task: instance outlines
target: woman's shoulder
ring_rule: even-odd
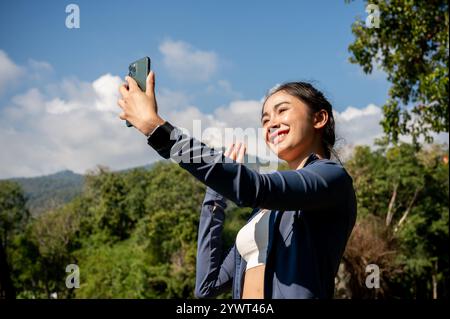
[[[316,159],[301,169],[317,173],[321,176],[328,176],[353,182],[353,180],[351,176],[341,162],[336,160],[328,159]]]

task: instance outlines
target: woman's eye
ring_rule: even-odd
[[[280,108],[279,113],[281,113],[287,110],[288,109],[283,108],[285,109],[281,109]]]

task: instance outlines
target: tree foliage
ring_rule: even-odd
[[[448,258],[449,236],[448,226],[449,208],[448,148],[438,145],[432,148],[416,151],[413,145],[402,143],[394,147],[372,151],[367,147],[357,147],[353,156],[347,163],[347,167],[354,180],[358,204],[358,221],[347,248],[344,260],[349,263],[349,267],[356,276],[353,289],[354,297],[368,297],[372,293],[365,288],[363,264],[367,265],[371,263],[378,264],[383,271],[382,284],[383,289],[377,291],[379,297],[393,297],[430,298],[441,295],[448,296],[448,282],[449,262]]]
[[[449,39],[449,29],[448,0],[423,1],[419,0],[381,0],[369,2],[377,5],[379,10],[379,28],[366,26],[365,20],[358,19],[351,28],[356,40],[348,47],[351,54],[350,62],[361,65],[365,73],[372,73],[375,67],[386,73],[390,85],[389,98],[383,106],[384,117],[381,123],[388,139],[397,142],[400,135],[410,135],[413,139],[413,143],[417,145],[419,136],[424,136],[426,142],[432,142],[431,132],[448,132],[449,126],[449,83],[448,79]]]
[[[0,241],[4,247],[8,245],[9,238],[16,233],[20,232],[24,227],[29,217],[29,213],[26,208],[26,199],[20,186],[16,182],[6,181],[0,181]]]
[[[8,183],[1,184],[0,193],[3,197],[0,215],[3,219],[1,232],[8,232],[8,245],[6,249],[11,272],[10,276],[18,298],[193,298],[195,280],[197,233],[201,203],[204,197],[205,187],[177,165],[169,163],[160,163],[150,169],[136,169],[123,172],[112,172],[104,167],[99,167],[85,176],[82,194],[62,207],[48,211],[33,218],[28,218],[20,188]],[[397,297],[428,298],[448,295],[448,163],[442,160],[448,157],[448,149],[441,146],[417,151],[413,145],[402,143],[396,146],[382,147],[372,151],[369,147],[357,147],[353,156],[344,164],[353,178],[357,196],[359,217],[344,257],[344,262],[349,280],[346,296],[357,298],[384,298]],[[222,239],[224,252],[233,245],[237,233],[249,217],[251,209],[238,207],[229,201]],[[381,288],[375,292],[364,286],[365,268],[370,263],[376,263],[382,270]],[[65,270],[68,264],[77,264],[80,270],[80,289],[68,289],[65,285],[67,274]],[[230,291],[220,297],[231,298]]]

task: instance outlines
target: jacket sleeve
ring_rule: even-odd
[[[297,210],[302,209],[313,210],[331,207],[346,197],[343,193],[352,183],[351,178],[342,166],[335,162],[330,160],[314,163],[297,170],[277,171],[270,173],[260,173],[224,156],[223,152],[219,152],[192,137],[188,136],[175,126],[163,146],[156,151],[166,159],[171,158],[200,181],[233,202],[242,207],[262,208],[276,210]]]
[[[224,210],[227,206],[224,197],[208,187],[202,206],[198,235],[196,275],[195,296],[199,298],[209,298],[214,297],[231,288],[233,278],[235,269],[235,245],[230,249],[224,258],[223,256],[222,237],[223,224],[225,219]]]

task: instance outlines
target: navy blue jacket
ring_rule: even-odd
[[[320,159],[312,152],[308,158],[303,168],[262,174],[228,158],[206,145],[174,128],[171,139],[157,152],[166,159],[171,158],[208,187],[202,206],[198,236],[195,295],[200,298],[213,297],[231,288],[233,298],[241,298],[246,261],[240,257],[235,245],[225,253],[221,237],[225,216],[226,198],[240,206],[253,208],[250,220],[261,209],[270,209],[269,240],[264,279],[264,298],[332,298],[334,293],[334,281],[348,238],[355,223],[356,215],[356,198],[351,177],[339,163],[326,159]]]

